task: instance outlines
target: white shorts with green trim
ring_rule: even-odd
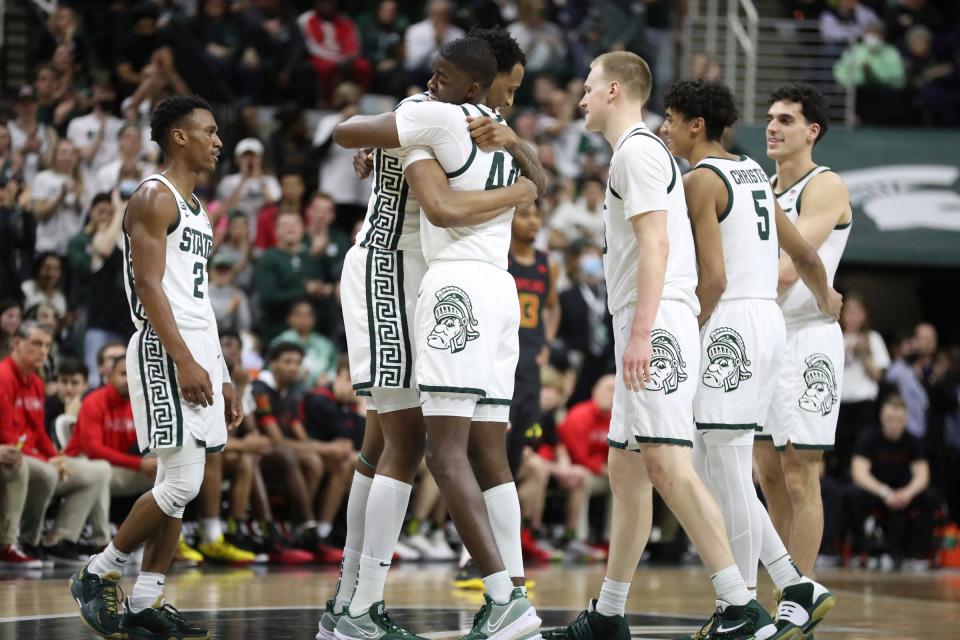
[[[213,405],[205,407],[185,401],[182,397],[176,375],[176,366],[162,345],[154,329],[148,324],[131,336],[126,355],[129,394],[141,455],[154,450],[182,447],[192,439],[208,451],[219,451],[226,445],[227,436],[222,388],[223,374],[218,333],[215,327],[201,330],[180,329],[180,333],[194,359],[206,370],[211,380],[214,399]]]
[[[834,446],[842,384],[845,352],[842,332],[838,323],[823,321],[787,328],[782,361],[773,400],[761,433],[755,437],[759,440],[771,440],[778,449],[783,450],[791,442],[795,449],[832,450]]]
[[[509,408],[513,394],[515,372],[519,355],[519,305],[516,301],[516,286],[513,277],[506,271],[486,262],[474,261],[437,261],[430,266],[422,282],[416,313],[417,383],[421,393],[466,394],[476,397],[478,407],[489,405]]]
[[[415,362],[414,318],[418,290],[426,267],[421,253],[408,251],[391,251],[354,245],[346,254],[341,280],[341,298],[352,383],[358,395],[371,396],[371,389],[376,388],[408,390],[404,409],[419,405],[414,376]]]
[[[652,334],[651,379],[644,390],[636,393],[628,389],[623,382],[622,362],[635,312],[635,305],[630,305],[616,312],[613,318],[614,340],[617,371],[614,398],[608,440],[610,446],[623,449],[639,450],[643,444],[670,444],[692,447],[695,430],[693,415],[693,402],[696,389],[695,375],[699,370],[700,350],[697,317],[685,302],[664,300],[660,303]]]
[[[700,332],[700,363],[694,407],[696,425],[707,444],[749,445],[753,442],[754,434],[765,422],[776,388],[785,338],[785,327],[782,313],[775,300],[744,299],[721,302]]]

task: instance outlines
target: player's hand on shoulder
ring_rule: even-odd
[[[176,364],[177,377],[182,396],[187,402],[205,407],[213,405],[213,393],[212,384],[208,373],[196,360],[189,358],[191,360]]]
[[[489,117],[479,117],[467,116],[468,129],[473,140],[482,151],[490,151],[498,149],[510,149],[520,141],[517,135],[509,126],[497,123]]]

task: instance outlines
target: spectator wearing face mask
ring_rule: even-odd
[[[894,360],[884,375],[884,381],[902,397],[906,407],[908,418],[906,429],[909,433],[922,439],[926,432],[927,421],[926,414],[929,403],[928,395],[921,381],[919,360],[920,354],[917,347],[913,329],[900,330],[893,349]]]
[[[904,62],[898,49],[884,41],[884,25],[878,21],[868,26],[861,42],[852,45],[844,51],[841,58],[833,67],[834,77],[839,84],[855,89],[857,94],[857,115],[863,124],[886,125],[906,124],[909,115],[903,99],[903,89],[906,83],[906,75]]]

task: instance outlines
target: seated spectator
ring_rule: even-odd
[[[829,7],[819,16],[821,38],[826,44],[835,46],[839,50],[851,43],[860,39],[866,32],[869,26],[879,20],[877,14],[858,0],[840,0],[835,7]]]
[[[599,247],[604,241],[604,231],[603,214],[605,185],[599,178],[588,176],[581,180],[579,187],[579,196],[576,201],[561,203],[554,212],[550,220],[551,233],[554,237],[551,242],[553,246],[564,247],[573,242],[582,240]]]
[[[119,190],[120,196],[123,201],[129,200],[141,181],[153,172],[153,165],[140,159],[143,146],[139,128],[132,124],[126,123],[121,126],[117,135],[117,153],[111,156],[111,160],[102,166],[96,173],[96,177],[93,184],[97,193],[110,193],[115,189]]]
[[[532,75],[547,73],[562,76],[568,73],[567,60],[567,47],[564,32],[554,23],[549,21],[546,14],[547,6],[546,0],[518,0],[518,20],[506,28],[517,42],[527,57],[526,71]]]
[[[840,59],[833,67],[833,75],[838,84],[857,90],[857,114],[861,123],[869,125],[895,125],[908,123],[909,115],[905,108],[902,90],[906,83],[904,63],[897,48],[884,42],[884,26],[879,20],[868,26],[861,42],[852,45],[844,51]]]
[[[92,111],[88,114],[76,117],[70,120],[66,136],[75,146],[79,152],[81,160],[81,166],[86,178],[86,183],[91,186],[98,171],[118,156],[118,138],[124,122],[113,114],[116,106],[116,94],[111,84],[104,79],[94,83],[91,99]]]
[[[65,257],[69,240],[81,230],[84,210],[94,194],[89,193],[81,171],[79,155],[74,144],[67,139],[56,142],[53,165],[50,169],[38,173],[31,186],[31,204],[33,213],[37,220],[36,241],[36,252],[51,252]]]
[[[232,283],[234,262],[230,255],[218,252],[210,261],[209,274],[209,295],[216,319],[218,329],[239,332],[247,332],[251,330],[252,322],[250,303],[244,291]]]
[[[305,496],[293,495],[298,504],[291,505],[297,525],[295,539],[298,546],[314,554],[320,562],[336,564],[343,555],[327,542],[333,528],[333,522],[353,473],[353,445],[348,441],[322,442],[310,439],[301,420],[301,395],[292,390],[299,379],[303,352],[299,346],[282,342],[270,350],[269,370],[253,383],[253,393],[256,403],[257,426],[275,446],[290,450],[295,457],[305,488]],[[330,477],[326,490],[321,496],[321,488],[325,475]],[[319,523],[315,515],[318,506],[321,513]],[[291,473],[291,468],[284,465],[286,472]]]
[[[905,559],[925,559],[929,557],[932,534],[932,512],[936,505],[936,499],[928,488],[930,476],[928,465],[921,440],[906,431],[908,415],[906,405],[901,397],[892,394],[883,402],[880,413],[880,429],[874,429],[864,434],[858,442],[852,462],[852,477],[854,485],[850,494],[851,519],[855,524],[855,553],[866,553],[863,525],[871,515],[876,515],[885,535],[883,553],[892,555],[897,563]]]
[[[362,18],[359,25],[364,56],[371,62],[374,70],[373,91],[401,98],[406,87],[406,76],[400,72],[404,59],[404,33],[409,24],[407,17],[398,13],[398,5],[396,0],[381,0],[372,16]]]
[[[7,357],[11,351],[13,338],[22,321],[22,308],[19,302],[14,299],[5,299],[0,301],[0,359]]]
[[[305,298],[292,303],[287,319],[288,329],[274,339],[273,345],[285,342],[299,345],[305,351],[301,369],[303,377],[300,384],[307,388],[318,386],[325,386],[331,383],[336,376],[339,359],[336,347],[330,339],[314,331],[316,323],[316,315],[312,303]]]
[[[896,46],[903,48],[906,33],[915,26],[923,26],[935,33],[941,32],[947,25],[935,4],[926,0],[892,0],[887,3],[888,8],[886,16],[887,33],[890,41]]]
[[[570,493],[567,504],[567,538],[571,541],[576,540],[583,541],[588,533],[586,525],[586,511],[589,498],[596,495],[610,496],[610,487],[607,468],[607,457],[610,446],[607,442],[615,381],[613,373],[601,377],[594,386],[591,399],[572,406],[557,431],[568,459],[558,450],[557,464],[551,472]],[[609,539],[609,531],[604,531],[604,539]],[[609,503],[607,509],[607,519],[609,523]],[[572,531],[576,536],[571,538]]]
[[[276,226],[277,245],[263,253],[257,262],[254,280],[254,287],[261,305],[260,336],[264,343],[268,344],[285,329],[285,322],[290,306],[294,301],[309,295],[313,301],[317,296],[328,297],[333,294],[334,286],[323,282],[321,262],[303,245],[303,222],[299,214],[291,212],[280,212],[277,217]]]
[[[329,377],[328,381],[312,389],[305,395],[303,403],[303,414],[304,428],[311,439],[326,442],[338,442],[345,446],[346,439],[353,443],[355,451],[359,451],[363,438],[366,413],[364,403],[360,402],[352,386],[347,358],[344,356],[337,359],[334,375]]]
[[[102,380],[97,369],[96,357],[103,345],[112,342],[126,344],[133,332],[124,284],[124,258],[122,248],[122,229],[124,205],[118,192],[95,195],[90,212],[90,221],[82,232],[70,241],[68,255],[73,279],[73,307],[86,309],[86,328],[83,338],[84,359],[91,374],[91,386],[100,386]]]
[[[326,105],[334,89],[343,81],[350,80],[365,88],[370,86],[372,79],[372,68],[369,61],[361,56],[360,41],[356,26],[349,17],[340,13],[340,0],[315,0],[313,9],[300,15],[298,21],[310,63],[314,66],[321,98]]]
[[[47,496],[39,495],[36,490],[28,494],[30,476],[29,467],[24,461],[24,456],[16,445],[0,445],[0,501],[0,567],[7,568],[42,569],[43,559],[28,555],[20,546],[18,540],[20,523],[27,500],[45,500]],[[6,414],[0,412],[0,422],[7,419]],[[4,409],[4,401],[0,398],[0,411]]]
[[[19,154],[23,159],[22,178],[26,184],[32,185],[37,173],[50,166],[53,160],[53,153],[58,137],[52,126],[40,122],[38,118],[38,103],[34,87],[30,84],[21,86],[14,104],[15,118],[7,122],[13,151]]]
[[[104,381],[110,376],[113,366],[117,360],[125,358],[127,346],[127,341],[110,341],[101,346],[96,353],[96,369],[99,375],[99,380]]]
[[[278,200],[281,195],[280,185],[275,176],[264,171],[263,162],[264,149],[262,143],[255,138],[246,138],[239,142],[233,152],[238,172],[224,177],[217,186],[217,194],[222,210],[230,212],[237,210],[242,211],[246,217],[252,234],[256,232],[256,215],[266,203]]]
[[[430,0],[426,7],[426,19],[409,26],[404,36],[404,45],[405,59],[404,64],[410,84],[425,86],[432,73],[433,60],[441,47],[464,36],[463,30],[451,23],[452,6],[449,0]]]
[[[231,271],[232,283],[247,293],[252,292],[254,275],[253,262],[253,251],[250,227],[246,215],[240,211],[233,211],[227,217],[225,232],[222,240],[217,246],[216,253],[232,261]],[[275,235],[275,231],[271,229],[271,235]]]
[[[906,35],[905,63],[908,84],[915,94],[923,124],[932,127],[953,127],[960,126],[960,62],[956,56],[956,44],[953,50],[947,45],[934,47],[933,36],[928,28],[919,24],[910,28]]]
[[[280,176],[280,190],[281,194],[279,202],[268,203],[261,208],[257,215],[256,238],[255,246],[257,250],[262,251],[276,246],[275,228],[277,213],[281,211],[300,214],[303,210],[305,189],[304,181],[301,175],[287,172]]]
[[[199,540],[197,549],[207,561],[235,565],[251,564],[258,559],[252,549],[241,548],[226,538],[221,518],[223,480],[227,476],[231,481],[228,502],[228,519],[234,523],[244,521],[249,506],[261,454],[269,450],[271,445],[269,439],[262,435],[254,432],[239,438],[230,436],[223,451],[207,452],[204,470],[204,477],[197,499],[197,513],[199,528]]]
[[[83,399],[89,387],[88,380],[88,370],[82,361],[75,358],[64,357],[59,362],[56,371],[55,385],[47,384],[47,390],[48,394],[45,402],[45,429],[58,450],[63,449],[68,443],[60,441],[56,433],[55,426],[56,420],[61,416],[65,415],[74,419],[78,417]],[[53,394],[49,394],[51,386],[56,390]]]
[[[0,423],[0,443],[18,446],[24,455],[23,461],[28,466],[30,487],[37,487],[37,494],[27,502],[22,515],[21,536],[27,556],[45,558],[64,566],[83,566],[88,559],[81,552],[78,543],[84,525],[102,502],[104,494],[109,493],[109,465],[102,461],[91,461],[60,455],[56,450],[45,429],[44,384],[36,372],[44,362],[52,344],[52,336],[48,328],[35,322],[24,322],[17,331],[11,355],[0,363],[0,402],[6,406],[0,413],[11,418]],[[64,496],[54,522],[54,526],[41,537],[46,509],[52,498]],[[94,519],[93,543],[107,544],[110,532],[99,527],[101,523]]]
[[[34,261],[33,270],[33,278],[24,281],[21,288],[24,296],[24,307],[28,312],[42,304],[47,304],[53,307],[58,317],[62,319],[67,313],[67,302],[63,290],[62,276],[63,272],[63,260],[59,255],[52,253],[39,253]]]

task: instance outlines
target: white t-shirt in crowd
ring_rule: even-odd
[[[353,168],[353,160],[356,150],[344,148],[336,144],[330,144],[320,164],[319,173],[319,190],[330,195],[336,204],[367,205],[371,190],[370,181],[358,179]],[[319,120],[313,141],[314,146],[321,146],[329,140],[336,126],[344,119],[342,114],[334,113],[323,117]]]
[[[841,403],[849,403],[876,400],[879,389],[878,382],[871,379],[868,374],[862,360],[854,355],[854,346],[860,338],[860,334],[844,334],[845,354],[841,399]],[[869,350],[873,365],[882,371],[890,365],[890,358],[882,336],[877,331],[870,331],[868,335]]]
[[[243,212],[250,224],[251,238],[255,237],[256,227],[256,218],[259,211],[265,204],[279,200],[281,196],[281,188],[279,182],[275,176],[263,174],[260,180],[247,180],[243,185],[240,199],[235,208]],[[244,179],[240,172],[223,177],[217,188],[217,197],[222,203],[231,196]]]
[[[35,249],[37,253],[52,252],[62,256],[66,255],[69,242],[81,229],[83,214],[91,196],[86,189],[81,202],[73,191],[67,194],[58,208],[45,220],[37,223]],[[31,200],[34,204],[39,201],[58,198],[68,177],[48,169],[37,174],[31,186]]]
[[[104,136],[96,152],[90,162],[83,164],[89,175],[94,175],[101,168],[118,157],[119,153],[118,140],[119,134],[124,124],[123,120],[112,115],[106,116]],[[77,146],[79,150],[89,145],[97,136],[101,128],[101,120],[95,114],[91,113],[86,115],[73,118],[70,122],[67,129],[67,138]]]

